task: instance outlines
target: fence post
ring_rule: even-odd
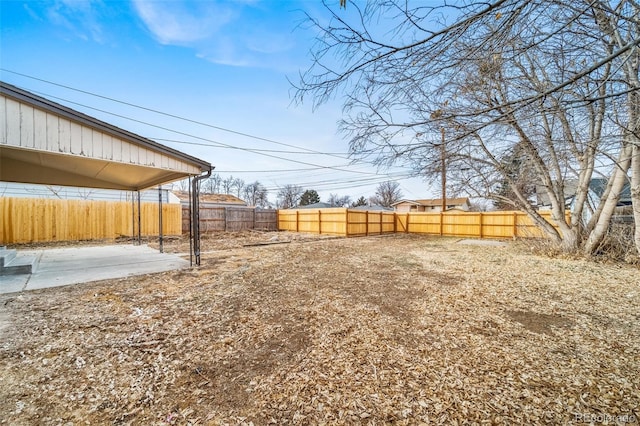
[[[479,212],[479,236],[481,240],[483,237],[483,213],[481,212]]]
[[[383,233],[383,215],[381,210],[380,212],[380,235],[384,234]]]
[[[318,210],[318,220],[319,234],[323,233],[322,232],[322,225],[321,214],[321,210]]]
[[[393,230],[394,234],[397,233],[397,215],[394,211],[393,216]]]
[[[296,232],[299,232],[299,212],[300,211],[296,210]]]
[[[514,211],[513,214],[513,238],[516,238],[517,236],[517,211]]]
[[[410,215],[408,211],[406,214],[406,225],[405,232],[408,233],[409,233],[409,225]]]
[[[439,219],[440,217],[440,236],[443,236],[443,229],[444,225],[443,221],[444,217],[444,214],[441,210],[440,214]]]
[[[349,209],[347,208],[345,208],[345,216],[344,220],[345,226],[345,236],[348,237],[349,235],[349,223],[350,225],[349,216]]]
[[[365,235],[368,236],[369,234],[369,212],[367,211],[365,211],[365,215],[366,219],[365,222],[366,226],[365,231]]]
[[[349,217],[349,209],[347,208],[345,212],[345,236],[348,237],[349,235],[349,228],[350,224]]]

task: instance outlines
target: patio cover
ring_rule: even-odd
[[[213,166],[209,163],[94,118],[4,82],[0,82],[0,181],[138,191],[166,183],[210,172]]]
[[[199,196],[199,181],[211,175],[212,167],[209,163],[94,118],[7,83],[0,81],[0,181],[52,185],[137,191],[193,176],[191,208],[191,253],[195,255],[195,264],[200,265]],[[161,219],[160,215],[159,239],[162,252]],[[140,213],[138,208],[138,223]]]

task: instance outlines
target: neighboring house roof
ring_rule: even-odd
[[[608,181],[606,178],[592,178],[589,184],[590,195],[592,199],[600,199],[606,189]],[[565,205],[570,206],[577,191],[578,183],[577,179],[569,179],[564,181]],[[551,204],[545,189],[541,184],[536,187],[537,206],[548,206]],[[626,183],[622,189],[618,203],[618,206],[631,205],[631,197],[630,184]]]
[[[391,206],[394,206],[405,203],[408,204],[416,205],[420,205],[420,203],[418,201],[412,200],[403,199],[391,204]]]
[[[242,206],[246,206],[247,204],[245,201],[233,195],[229,194],[216,194],[200,193],[199,196],[200,203],[218,204],[222,204]],[[189,202],[189,193],[186,191],[171,191],[183,202]]]
[[[565,205],[568,206],[571,204],[572,200],[575,195],[577,191],[577,179],[568,179],[564,181],[565,201]],[[543,185],[536,185],[535,189],[536,193],[537,205],[540,206],[550,206],[551,204],[550,200],[546,191]]]
[[[317,202],[319,203],[308,204],[310,205],[299,206],[295,208],[301,209],[305,209],[322,208],[331,208],[334,207],[329,204],[330,203],[321,202]]]
[[[351,207],[348,209],[353,210],[376,211],[393,211],[393,209],[386,207],[378,205],[373,205],[369,206],[361,206]]]
[[[598,198],[602,197],[602,196],[605,191],[607,186],[608,180],[604,178],[593,178],[590,183],[589,188]],[[630,183],[626,183],[623,187],[619,197],[618,205],[631,205],[631,190]]]
[[[399,201],[390,205],[395,206],[404,203],[423,206],[428,207],[435,206],[433,207],[442,206],[442,198],[438,199],[430,199],[412,200],[408,200],[404,199]],[[469,197],[462,197],[460,198],[450,198],[446,199],[446,206],[460,206],[465,204],[469,204]]]

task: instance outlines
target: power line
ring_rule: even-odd
[[[305,151],[314,154],[332,156],[337,158],[348,159],[337,153],[327,153],[310,149],[308,148],[282,142],[267,138],[262,137],[207,123],[202,122],[173,114],[168,113],[139,105],[98,94],[47,80],[3,68],[0,68],[1,71],[7,72],[27,78],[42,82],[92,96],[154,113],[210,128],[230,133],[249,138]],[[367,163],[365,160],[361,162]]]
[[[229,171],[224,173],[265,173],[298,172],[317,170],[332,170],[373,176],[369,178],[357,180],[331,180],[308,182],[305,186],[327,186],[340,189],[364,186],[387,180],[410,178],[412,174],[384,174],[357,170],[341,169],[353,165],[353,163],[336,166],[325,166],[284,157],[272,154],[315,155],[325,155],[343,159],[349,159],[342,156],[343,153],[322,152],[253,135],[197,121],[104,96],[90,92],[2,68],[0,70],[56,86],[104,99],[114,102],[192,123],[267,142],[299,149],[303,151],[275,150],[239,147],[154,124],[101,109],[60,97],[46,94],[41,92],[34,92],[41,95],[86,108],[152,127],[207,142],[205,143],[172,139],[158,138],[154,139],[175,143],[200,146],[234,149],[281,160],[311,166],[310,168],[288,169],[279,170]],[[369,164],[374,164],[363,160],[354,160],[354,162]]]
[[[342,153],[321,153],[301,151],[275,150],[266,149],[250,148],[237,147],[233,146],[219,145],[220,148],[238,149],[241,150],[249,149],[256,152],[260,152],[281,153],[285,154],[308,155],[338,155]],[[160,141],[170,142],[180,144],[194,145],[207,146],[211,146],[208,144],[200,143],[181,140],[162,138],[153,137],[149,137],[150,139]]]
[[[381,183],[388,180],[400,180],[413,177],[409,174],[397,174],[392,178],[386,177],[376,177],[348,180],[336,180],[314,181],[294,184],[297,186],[318,189],[328,191],[326,190],[349,189],[359,187],[373,185],[371,184]],[[280,189],[277,187],[275,188],[269,188],[267,189],[274,190]]]
[[[168,128],[132,118],[119,114],[93,107],[56,96],[47,94],[42,92],[34,91],[34,93],[51,98],[60,100],[72,104],[121,118],[163,130],[204,141],[230,148],[238,149],[243,151],[252,152],[255,154],[277,159],[287,161],[319,168],[329,169],[343,172],[364,174],[373,175],[380,175],[377,173],[367,172],[352,170],[342,169],[338,167],[330,166],[323,166],[316,164],[287,158],[253,150],[249,148],[244,148],[234,147],[231,145],[205,138],[194,135],[184,132]]]

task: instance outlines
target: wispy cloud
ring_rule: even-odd
[[[148,29],[159,42],[163,44],[186,45],[209,38],[232,20],[234,16],[234,11],[230,6],[219,4],[215,2],[184,2],[180,1],[152,2],[141,0],[134,0],[133,3],[136,11]]]
[[[101,43],[105,43],[105,37],[103,28],[100,22],[100,14],[99,9],[103,7],[102,1],[80,0],[56,0],[50,6],[45,9],[45,19],[56,25],[60,26],[66,29],[76,37],[86,40],[92,40]]]
[[[287,21],[287,15],[273,3],[261,5],[258,0],[252,0],[225,2],[204,1],[171,1],[151,2],[147,0],[133,0],[134,9],[147,29],[159,43],[187,47],[193,49],[196,56],[213,63],[238,67],[289,68],[288,61],[283,58],[295,45],[291,36],[291,26]]]

